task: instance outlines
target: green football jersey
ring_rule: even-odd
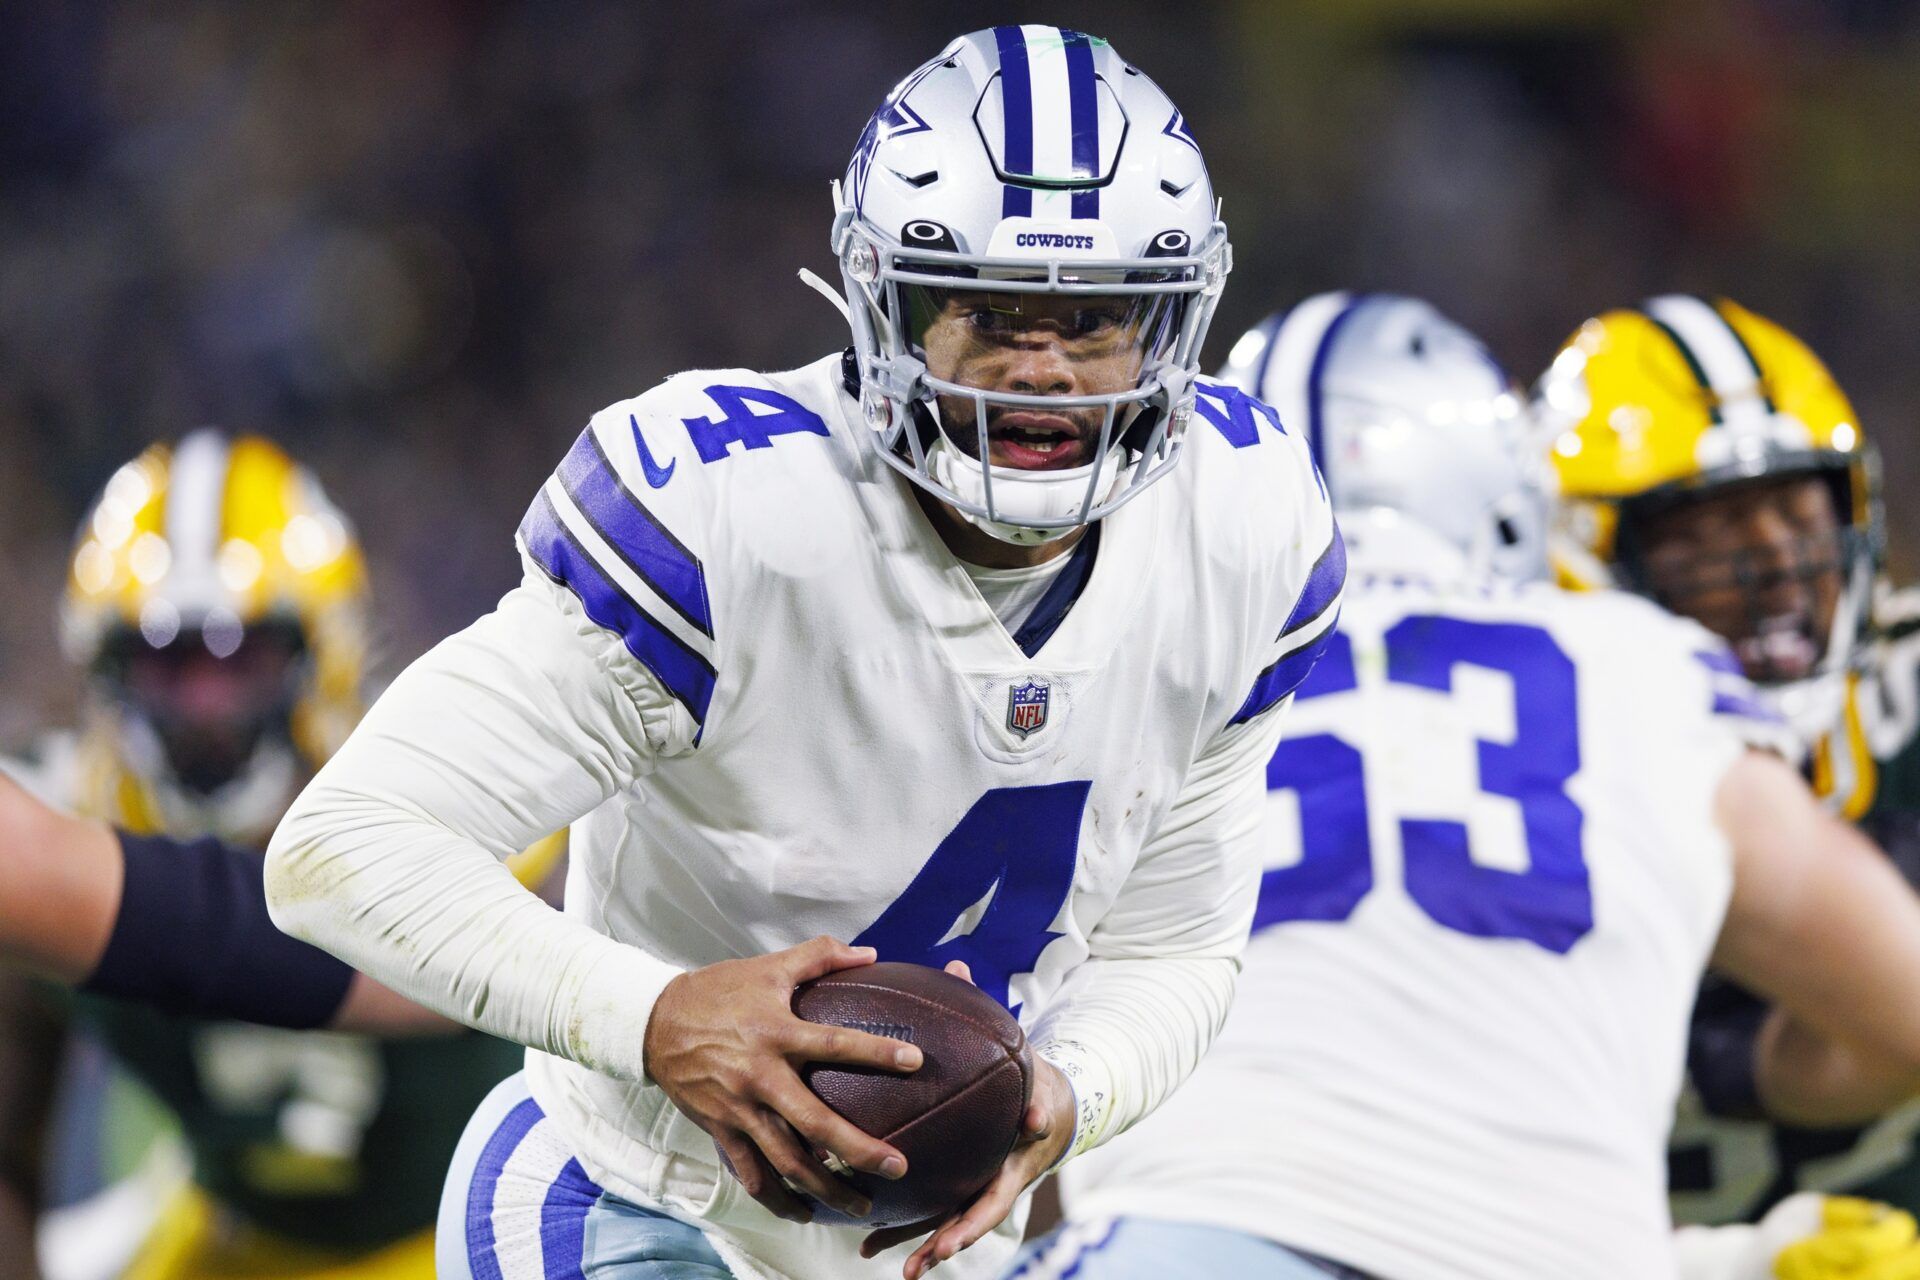
[[[128,1003],[81,997],[75,1003],[76,1015],[96,1032],[118,1061],[177,1117],[197,1184],[249,1223],[303,1245],[346,1252],[369,1251],[433,1226],[447,1166],[467,1122],[490,1088],[522,1065],[524,1049],[475,1033],[388,1040],[324,1032],[299,1032],[178,1018]]]
[[[369,1251],[433,1227],[446,1170],[463,1129],[485,1094],[524,1063],[524,1049],[474,1032],[386,1040],[323,1032],[299,1032],[179,1018],[131,1003],[73,996],[73,1014],[93,1029],[117,1062],[177,1120],[198,1187],[253,1226],[316,1249],[353,1253]],[[45,739],[35,761],[18,763],[15,770],[49,802],[137,831],[152,831],[162,815],[150,787],[126,764],[111,736],[57,734]],[[563,830],[507,861],[528,886],[556,889],[567,843]]]
[[[1680,1105],[1669,1151],[1670,1188],[1677,1221],[1716,1223],[1752,1221],[1783,1197],[1802,1190],[1841,1192],[1885,1201],[1920,1213],[1920,1102],[1906,1104],[1868,1127],[1808,1129],[1714,1114],[1691,1084]],[[1859,674],[1850,681],[1842,722],[1815,747],[1809,763],[1815,787],[1836,811],[1845,814],[1881,845],[1910,882],[1920,886],[1920,591],[1885,595],[1876,608],[1877,635]],[[1696,1011],[1696,1075],[1707,1020],[1751,1031],[1764,1007],[1756,997],[1709,978]],[[1751,1052],[1751,1036],[1732,1029],[1722,1038],[1728,1052]]]

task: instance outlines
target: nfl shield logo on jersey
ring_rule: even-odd
[[[1008,727],[1024,739],[1045,726],[1048,712],[1050,685],[1030,679],[1023,684],[1011,687],[1009,696]]]

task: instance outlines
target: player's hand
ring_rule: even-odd
[[[826,1152],[855,1169],[896,1180],[907,1172],[905,1158],[896,1148],[870,1136],[832,1111],[801,1080],[796,1066],[808,1062],[833,1062],[903,1072],[918,1070],[923,1056],[916,1046],[850,1029],[806,1022],[791,1012],[795,987],[831,972],[873,963],[877,953],[822,936],[790,949],[759,957],[721,962],[675,977],[659,995],[644,1035],[645,1071],[682,1112],[713,1137],[725,1161],[750,1195],[781,1218],[807,1222],[812,1212],[787,1184],[850,1215],[863,1216],[872,1208],[868,1199],[828,1171],[817,1152]]]
[[[1021,1195],[1059,1160],[1071,1140],[1075,1123],[1075,1102],[1070,1084],[1057,1068],[1037,1057],[1033,1093],[1022,1121],[1022,1135],[992,1181],[967,1205],[945,1218],[873,1232],[862,1243],[861,1256],[870,1257],[931,1230],[932,1235],[908,1257],[903,1268],[904,1280],[917,1280],[940,1262],[951,1258],[992,1231],[1011,1212]],[[945,971],[971,981],[970,973],[963,961],[950,962]]]

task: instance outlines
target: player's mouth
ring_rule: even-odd
[[[999,412],[990,418],[989,432],[990,462],[994,465],[1025,470],[1056,470],[1084,465],[1088,449],[1080,425],[1065,415],[1038,410],[1015,409]]]
[[[1742,667],[1754,677],[1771,682],[1798,680],[1811,675],[1821,656],[1820,647],[1813,635],[1813,620],[1807,612],[1797,610],[1791,613],[1777,614],[1760,620],[1752,634],[1739,641],[1735,648]]]

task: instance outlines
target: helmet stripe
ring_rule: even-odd
[[[1755,355],[1722,307],[1715,303],[1713,309],[1731,336],[1750,367],[1755,381],[1759,385],[1762,402],[1768,413],[1773,413],[1777,410],[1772,398],[1766,389],[1765,375]]]
[[[230,473],[228,441],[219,433],[207,428],[190,433],[174,450],[166,488],[165,533],[171,555],[171,573],[174,583],[204,587],[215,580],[217,548],[224,532],[225,495]]]
[[[1305,391],[1309,442],[1312,458],[1325,470],[1326,464],[1323,443],[1324,412],[1322,379],[1337,336],[1345,324],[1369,299],[1370,294],[1358,293],[1348,297],[1342,309],[1331,319],[1322,333],[1308,372]]]
[[[1698,376],[1715,398],[1713,420],[1749,430],[1765,430],[1773,408],[1761,389],[1759,367],[1724,317],[1701,299],[1686,295],[1669,295],[1648,300],[1644,311],[1656,318],[1693,358]]]
[[[1073,176],[1078,179],[1095,180],[1100,176],[1100,151],[1097,90],[1093,56],[1089,36],[1077,31],[1062,29],[1069,82]],[[1096,186],[1073,193],[1071,210],[1073,218],[1098,218],[1100,214],[1100,192]]]
[[[1275,356],[1283,326],[1292,313],[1293,309],[1274,313],[1261,323],[1260,329],[1264,335],[1264,343],[1258,359],[1244,388],[1257,398],[1284,412],[1288,412],[1291,406],[1277,402],[1267,386],[1268,373]]]
[[[1317,377],[1310,379],[1317,366],[1328,327],[1352,305],[1355,295],[1342,291],[1317,294],[1272,317],[1268,341],[1246,390],[1275,408],[1284,421],[1306,429],[1310,444],[1317,449],[1316,429],[1318,388]]]
[[[1020,26],[998,26],[994,32],[999,53],[1002,88],[1003,144],[1004,167],[1008,173],[1031,174],[1033,166],[1033,116],[1032,87],[1024,32]],[[1003,188],[1002,217],[1032,216],[1033,192],[1030,188],[1008,183]]]
[[[1723,421],[1718,396],[1696,354],[1675,329],[1650,310],[1643,309],[1641,313],[1667,337],[1681,355],[1701,388],[1708,392],[1707,407],[1711,422],[1719,426]]]

